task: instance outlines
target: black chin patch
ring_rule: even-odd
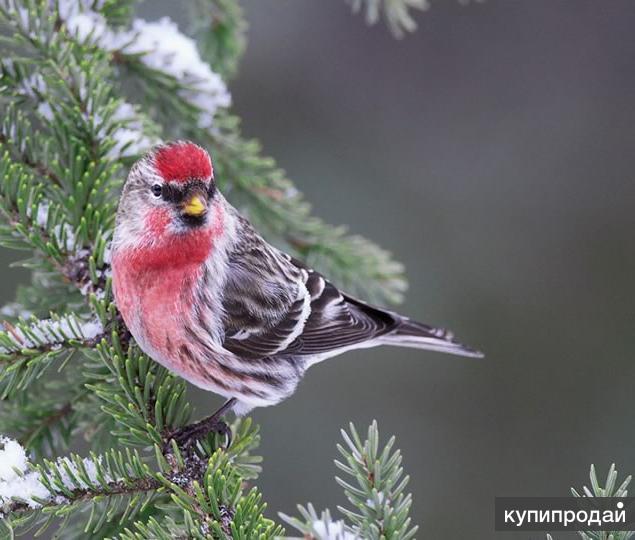
[[[180,218],[182,223],[187,226],[193,228],[201,226],[206,223],[206,218],[205,214],[199,216],[195,216],[186,214],[181,214]]]

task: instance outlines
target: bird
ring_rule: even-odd
[[[449,331],[418,322],[396,312],[369,304],[340,290],[319,272],[267,242],[246,219],[225,198],[217,187],[210,155],[204,148],[190,141],[180,140],[156,145],[131,167],[119,198],[112,244],[111,267],[114,299],[125,325],[141,350],[162,365],[194,385],[222,396],[228,401],[211,416],[173,434],[178,444],[195,440],[212,430],[225,433],[229,440],[231,432],[221,417],[231,410],[239,417],[258,407],[274,405],[292,395],[309,366],[351,350],[386,345],[413,347],[478,358],[483,354],[457,342]]]

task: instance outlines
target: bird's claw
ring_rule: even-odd
[[[231,428],[222,419],[223,415],[230,411],[236,402],[236,398],[231,398],[219,409],[212,415],[202,420],[188,425],[169,433],[163,449],[165,455],[172,453],[171,441],[174,441],[179,448],[189,453],[194,449],[197,442],[211,432],[215,432],[225,437],[225,451],[229,448],[232,442],[232,435]]]
[[[225,440],[224,449],[226,450],[231,446],[232,440],[232,432],[227,423],[220,419],[210,418],[197,423],[186,426],[175,431],[170,434],[167,441],[164,446],[164,453],[171,453],[171,440],[174,440],[179,449],[188,452],[195,447],[197,442],[211,432],[214,432],[224,436]]]

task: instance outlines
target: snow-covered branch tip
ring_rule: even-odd
[[[137,452],[127,451],[125,455],[120,452],[110,451],[101,456],[91,454],[90,459],[72,455],[38,465],[31,464],[24,448],[14,440],[0,436],[0,519],[5,520],[5,526],[12,527],[12,521],[26,513],[34,515],[43,509],[65,512],[79,505],[92,505],[91,520],[101,512],[95,513],[98,503],[107,499],[110,517],[119,509],[124,515],[132,517],[153,498],[165,494],[164,500],[171,500],[186,513],[185,524],[179,527],[187,538],[235,538],[233,531],[244,530],[243,538],[255,537],[269,539],[281,536],[282,529],[262,516],[261,497],[254,488],[245,496],[241,495],[243,478],[239,474],[227,454],[219,450],[206,459],[191,455],[171,454],[169,461],[158,453],[161,471],[153,472]],[[171,538],[162,534],[156,538]],[[134,525],[144,528],[144,523]]]
[[[201,57],[195,42],[179,30],[175,22],[168,17],[164,17],[156,21],[149,21],[139,18],[134,19],[130,29],[112,29],[102,14],[90,8],[92,2],[79,3],[66,0],[60,4],[60,16],[68,29],[80,42],[92,44],[112,54],[116,61],[125,62],[140,62],[146,67],[173,79],[179,83],[178,93],[188,103],[199,110],[198,127],[206,129],[212,127],[217,109],[230,107],[231,96],[224,81]]]
[[[65,348],[93,348],[105,335],[105,331],[101,322],[96,319],[85,321],[73,315],[66,315],[44,320],[33,319],[13,324],[6,321],[0,324],[0,359],[12,359],[17,354],[31,357],[35,354],[57,351]]]
[[[327,509],[319,515],[310,503],[307,507],[297,506],[302,518],[296,518],[280,513],[282,519],[303,534],[303,538],[318,540],[381,540],[387,538],[397,538],[401,540],[412,540],[418,529],[417,525],[412,527],[409,514],[412,503],[411,495],[403,493],[408,482],[408,477],[403,477],[400,450],[393,450],[395,440],[393,436],[381,449],[379,445],[379,432],[375,420],[368,429],[367,439],[362,440],[354,426],[350,423],[349,432],[342,430],[345,445],[336,445],[344,461],[335,461],[336,466],[348,476],[347,481],[336,477],[336,481],[343,489],[354,510],[337,506],[346,520],[335,520]]]
[[[309,503],[306,507],[298,505],[298,510],[303,519],[294,518],[283,513],[279,514],[282,520],[295,529],[302,533],[303,537],[288,537],[288,540],[363,540],[357,535],[345,524],[343,520],[335,520],[331,515],[330,510],[325,510],[318,514],[313,505]]]
[[[59,458],[52,466],[61,473],[56,487],[39,471],[33,467],[29,460],[25,449],[17,441],[0,435],[0,494],[0,510],[2,514],[30,509],[37,509],[44,506],[69,504],[73,498],[80,498],[90,491],[98,484],[105,483],[112,483],[113,479],[107,474],[98,474],[97,462],[89,457],[81,460],[68,458]]]
[[[89,502],[105,496],[109,497],[157,491],[162,487],[162,481],[152,476],[143,474],[144,467],[138,455],[134,453],[127,455],[132,460],[127,466],[117,460],[116,454],[111,453],[105,457],[92,455],[89,459],[73,455],[38,465],[31,464],[24,447],[14,440],[0,435],[0,518],[6,518],[30,511],[53,507],[65,507],[81,502]],[[120,474],[114,475],[116,469]]]

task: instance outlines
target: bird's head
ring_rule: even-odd
[[[133,165],[123,189],[118,209],[116,243],[154,243],[166,238],[190,236],[190,234],[213,227],[215,219],[214,213],[219,211],[218,198],[211,159],[208,153],[198,145],[187,141],[177,141],[156,146],[145,156]]]

